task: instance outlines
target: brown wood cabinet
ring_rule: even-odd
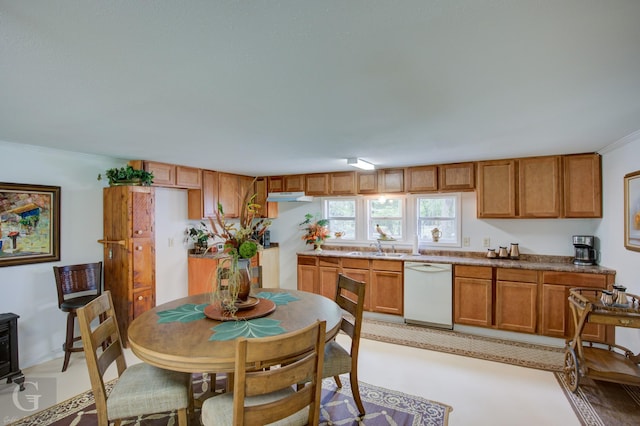
[[[434,166],[426,166],[410,167],[405,170],[406,188],[406,192],[421,192],[438,191],[438,166],[432,165]]]
[[[297,289],[300,290],[319,294],[318,262],[318,257],[310,256],[298,255],[297,280]]]
[[[332,195],[354,195],[357,193],[356,182],[356,172],[336,172],[329,175],[329,193]]]
[[[516,176],[517,166],[515,160],[498,160],[496,161],[483,161],[477,163],[477,175],[478,179],[477,196],[477,217],[482,218],[509,218],[516,217],[517,213],[516,208],[516,195],[517,197]]]
[[[564,183],[564,216],[568,218],[598,218],[602,217],[602,187],[601,164],[601,155],[595,154],[567,155],[563,157]]]
[[[496,268],[496,296],[495,311],[496,325],[498,329],[530,333],[536,333],[537,329],[538,285],[538,272],[533,270]]]
[[[320,257],[318,260],[318,273],[319,283],[318,293],[332,300],[335,299],[338,275],[341,271],[341,259],[333,257]]]
[[[218,172],[206,170],[202,170],[202,181],[200,189],[188,189],[188,218],[192,220],[199,220],[204,218],[215,217],[215,212],[217,211],[218,193]]]
[[[200,169],[196,168],[171,164],[149,161],[144,161],[143,166],[144,170],[154,173],[153,185],[157,186],[176,187],[190,189],[198,189],[201,185],[201,174]]]
[[[399,315],[403,315],[403,294],[403,265],[402,261],[371,260],[370,274],[371,284],[371,293],[370,302],[372,311],[376,312]]]
[[[305,188],[304,190],[306,195],[317,196],[329,195],[329,173],[317,173],[315,174],[309,174],[305,175]]]
[[[267,177],[267,182],[268,192],[283,192],[284,190],[284,180],[283,176],[271,176]]]
[[[564,338],[573,338],[575,329],[568,304],[569,290],[575,287],[588,287],[604,289],[612,285],[615,281],[615,275],[578,273],[546,271],[542,274],[541,334],[549,336]],[[583,330],[582,337],[587,340],[614,343],[614,328],[600,324],[588,323]]]
[[[343,273],[351,277],[366,282],[367,286],[365,293],[365,310],[396,315],[403,315],[403,261],[385,260],[377,260],[331,257],[322,257],[302,255],[298,255],[297,286],[298,290],[313,292],[334,300],[336,289],[338,274]]]
[[[384,169],[379,171],[378,172],[378,189],[380,193],[400,193],[404,192],[404,169]]]
[[[155,243],[154,228],[155,224],[154,207],[154,188],[141,186],[115,186],[103,189],[103,223],[104,271],[104,289],[111,292],[123,342],[127,342],[127,331],[129,323],[139,315],[155,306]]]
[[[378,192],[378,174],[375,170],[370,172],[357,172],[357,194],[374,194]]]
[[[248,188],[250,188],[254,181],[254,178],[240,175],[224,173],[218,173],[218,202],[222,206],[225,217],[230,218],[238,218],[240,215],[241,205],[241,201],[245,194]]]
[[[268,191],[267,182],[267,178],[264,177],[256,179],[255,186],[256,196],[255,200],[256,204],[260,205],[259,216],[265,218],[277,218],[278,214],[278,204],[273,202],[267,202]]]
[[[493,272],[491,267],[454,265],[454,323],[490,327],[493,323]]]
[[[370,278],[369,259],[342,258],[342,273],[347,276],[353,279],[367,283],[366,284],[364,309],[370,312],[371,308],[371,283]]]
[[[218,264],[218,260],[210,257],[199,257],[189,256],[188,261],[188,295],[192,295],[210,292],[213,290],[216,277],[216,272]]]
[[[305,175],[300,174],[298,175],[287,175],[283,177],[283,192],[301,192],[305,191]]]
[[[532,218],[557,218],[562,216],[561,194],[561,156],[546,156],[544,157],[537,157],[523,158],[518,160],[518,173],[519,191],[518,195],[519,209],[518,216]]]
[[[439,190],[444,191],[469,191],[475,189],[475,163],[471,162],[464,163],[459,163],[440,165],[438,167],[439,176],[438,181]]]

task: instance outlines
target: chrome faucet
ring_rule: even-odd
[[[371,243],[370,246],[375,247],[377,248],[377,252],[380,254],[383,253],[382,245],[381,244],[380,240],[377,240],[376,243]]]

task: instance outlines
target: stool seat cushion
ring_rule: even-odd
[[[189,389],[191,381],[191,374],[166,370],[144,363],[130,365],[119,378],[107,399],[107,411],[109,420],[133,417],[145,414],[167,412],[180,408],[189,407]]]
[[[65,312],[75,310],[84,306],[99,296],[94,294],[95,295],[87,295],[78,297],[70,298],[62,302],[59,308]]]

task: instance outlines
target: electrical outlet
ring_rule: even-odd
[[[463,246],[465,247],[469,247],[470,245],[470,237],[466,236],[467,237],[463,237]]]
[[[489,248],[490,246],[490,239],[489,237],[485,237],[483,240],[483,247],[485,248]]]
[[[168,237],[168,247],[173,247],[174,243],[174,239],[170,237],[169,239]]]

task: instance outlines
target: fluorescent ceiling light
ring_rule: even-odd
[[[348,158],[347,160],[347,164],[351,165],[358,168],[365,170],[373,170],[375,169],[375,165],[371,163],[365,161],[358,158]]]

